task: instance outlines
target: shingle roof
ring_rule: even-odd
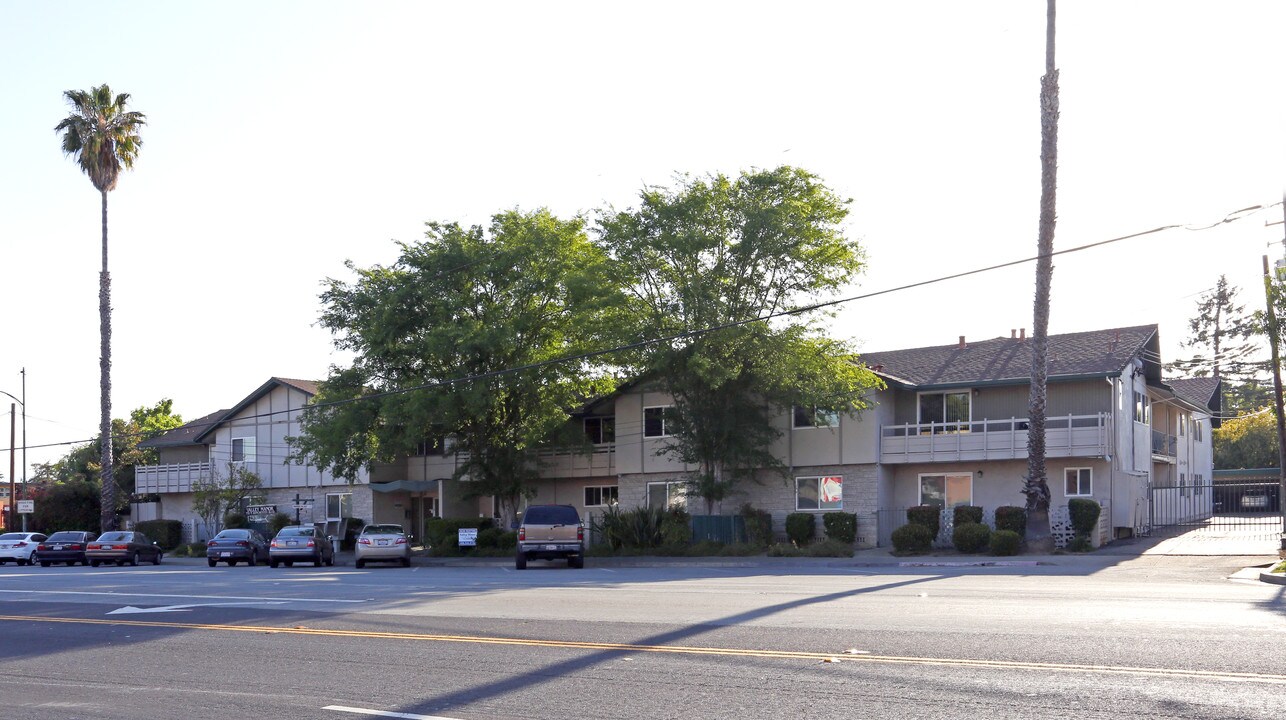
[[[262,385],[224,414],[223,418],[231,417],[269,392],[274,388],[280,386],[291,387],[304,393],[311,397],[316,395],[318,388],[318,383],[314,381],[273,377]],[[208,424],[204,429],[199,431],[195,439],[199,442],[204,439],[204,436],[212,432],[222,421],[222,417],[219,421]]]
[[[1212,377],[1197,377],[1193,378],[1177,378],[1164,381],[1180,399],[1202,408],[1211,409],[1218,409],[1217,405],[1212,403],[1220,383],[1219,379]]]
[[[882,352],[862,353],[861,360],[879,374],[892,381],[918,387],[951,386],[1030,382],[1033,339],[1000,338],[968,343],[962,348],[957,344]],[[1158,353],[1157,324],[1048,336],[1048,379],[1119,374],[1142,350]]]
[[[173,447],[187,445],[199,445],[197,438],[216,423],[230,411],[223,409],[186,423],[159,436],[145,440],[139,443],[139,448],[152,448]]]

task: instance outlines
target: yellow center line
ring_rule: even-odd
[[[0,615],[0,621],[35,622],[214,631],[420,641],[630,652],[642,652],[731,657],[805,660],[817,662],[853,662],[942,666],[985,669],[1011,669],[1116,674],[1177,678],[1194,678],[1279,684],[1286,684],[1286,675],[1169,668],[949,658],[810,652],[762,649],[748,649],[553,640],[399,632],[382,632],[310,628],[299,626],[266,626],[188,623],[136,620]]]

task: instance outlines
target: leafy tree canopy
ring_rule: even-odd
[[[1187,376],[1220,378],[1223,386],[1223,408],[1233,413],[1247,412],[1260,405],[1265,398],[1264,389],[1267,364],[1263,357],[1264,324],[1258,314],[1248,311],[1238,300],[1240,288],[1229,284],[1225,276],[1221,275],[1214,288],[1202,294],[1197,303],[1195,315],[1189,319],[1189,337],[1181,345],[1196,352],[1190,357],[1177,359],[1166,365],[1166,369]]]
[[[638,209],[604,211],[599,236],[612,257],[617,285],[625,289],[627,300],[615,322],[624,339],[676,338],[646,346],[624,359],[636,374],[654,379],[675,397],[666,429],[672,439],[665,450],[700,468],[690,481],[690,492],[706,499],[708,509],[753,469],[779,466],[769,446],[780,433],[772,420],[793,404],[847,412],[861,410],[865,393],[880,384],[878,378],[857,363],[849,344],[823,337],[812,322],[821,311],[804,310],[782,318],[766,319],[771,314],[808,305],[830,296],[853,280],[864,264],[862,250],[841,231],[848,205],[815,176],[797,168],[781,167],[774,170],[746,172],[738,176],[681,177],[674,188],[645,188]]]
[[[1276,467],[1278,463],[1278,441],[1275,415],[1268,406],[1259,411],[1249,415],[1226,421],[1213,432],[1214,467],[1218,469],[1247,469]]]
[[[354,283],[330,279],[321,297],[325,308],[319,321],[335,335],[334,345],[357,356],[349,368],[334,368],[303,418],[303,435],[292,439],[294,458],[351,478],[374,461],[390,461],[443,434],[453,434],[463,461],[456,476],[468,476],[475,494],[499,496],[509,515],[538,476],[534,448],[550,443],[565,426],[568,413],[593,396],[610,391],[613,383],[593,361],[551,362],[593,350],[618,300],[607,274],[606,255],[590,241],[581,218],[564,220],[543,209],[530,212],[511,210],[495,214],[487,227],[432,222],[423,241],[399,245],[401,254],[394,265],[357,269]]]

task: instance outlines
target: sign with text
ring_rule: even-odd
[[[277,505],[249,505],[246,510],[246,515],[274,515],[277,511]]]
[[[20,514],[30,514],[34,513],[34,500],[17,500],[17,509]]]
[[[458,547],[472,547],[476,546],[478,529],[476,528],[460,528],[458,531]]]

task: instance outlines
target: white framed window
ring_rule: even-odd
[[[644,408],[644,437],[665,437],[670,435],[667,425],[667,415],[672,406],[653,406]]]
[[[1133,391],[1134,399],[1134,421],[1138,423],[1150,423],[1150,401],[1146,394],[1136,390]]]
[[[917,405],[917,423],[923,425],[931,424],[945,426],[940,431],[968,431],[971,418],[972,393],[968,390],[954,392],[919,393]]]
[[[615,429],[614,416],[602,416],[600,417],[584,417],[584,428],[588,442],[595,445],[611,444],[615,442]]]
[[[1196,442],[1203,442],[1203,427],[1202,423],[1199,419],[1195,419],[1193,423],[1193,435]]]
[[[231,441],[231,461],[235,463],[242,463],[247,462],[254,463],[256,460],[256,438],[252,436],[246,437],[234,437]]]
[[[584,489],[584,507],[602,507],[619,505],[619,488],[615,485],[609,486],[586,486]]]
[[[1064,468],[1064,493],[1066,497],[1084,497],[1092,495],[1092,469],[1087,467]]]
[[[682,482],[649,482],[647,486],[647,507],[652,508],[656,507],[665,508],[673,507],[680,508],[686,507],[686,484]]]
[[[794,405],[793,410],[792,427],[796,429],[821,427],[830,428],[839,427],[839,415],[838,411],[812,406],[806,406]]]
[[[1204,495],[1204,478],[1202,474],[1194,474],[1193,479],[1194,493],[1197,495]]]
[[[972,473],[943,473],[941,474],[920,474],[919,482],[920,505],[935,505],[941,507],[953,507],[959,505],[972,505]]]
[[[796,477],[796,509],[800,511],[815,510],[837,510],[843,508],[843,476],[809,476],[811,477]]]
[[[326,511],[328,520],[335,520],[352,517],[352,493],[328,493],[326,496]]]
[[[1182,437],[1186,436],[1187,432],[1188,420],[1188,415],[1180,415],[1179,419],[1178,428],[1179,436]]]

